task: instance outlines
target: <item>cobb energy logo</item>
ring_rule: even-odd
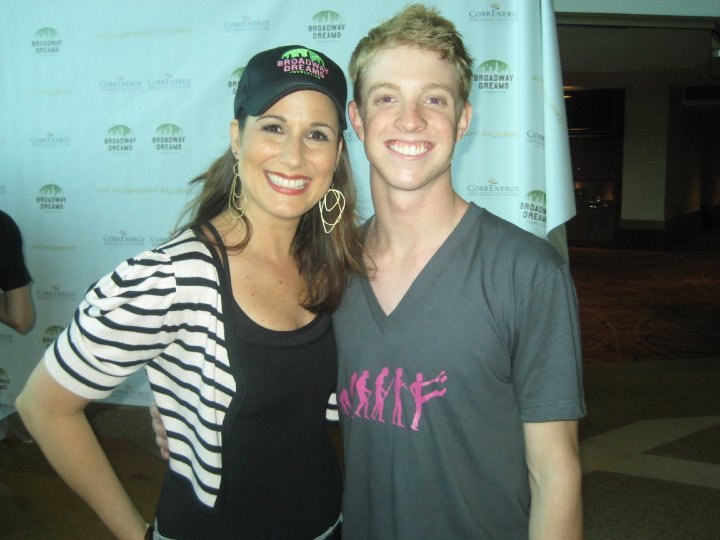
[[[147,82],[147,88],[150,90],[161,90],[182,89],[186,89],[190,88],[192,84],[191,79],[187,78],[176,78],[170,73],[166,73],[162,78],[148,79]]]
[[[270,29],[270,20],[266,19],[254,19],[248,16],[242,16],[240,21],[226,21],[224,24],[224,31],[233,33],[244,32],[267,31]]]
[[[70,137],[58,135],[52,132],[48,132],[43,135],[33,136],[30,138],[30,142],[33,147],[56,147],[69,146],[71,142]]]
[[[497,179],[491,178],[484,184],[469,184],[467,187],[467,192],[469,196],[482,196],[505,197],[518,195],[519,187],[516,185],[504,185]]]
[[[108,151],[109,152],[117,154],[125,154],[130,152],[133,150],[136,140],[133,132],[131,128],[125,125],[114,125],[107,132],[104,141]]]
[[[145,245],[145,237],[143,236],[130,235],[122,230],[117,233],[111,234],[105,234],[103,238],[104,245],[107,247],[122,247],[133,246],[137,247]]]
[[[10,382],[10,378],[8,372],[2,368],[0,368],[0,390],[5,391],[8,389]]]
[[[345,25],[342,20],[342,17],[337,12],[329,10],[325,10],[317,13],[312,17],[312,22],[308,27],[308,31],[314,40],[320,40],[324,41],[331,40],[340,40],[345,29]]]
[[[76,293],[73,291],[67,291],[56,285],[53,285],[47,288],[39,288],[36,293],[38,300],[47,301],[66,301],[74,303],[76,302]]]
[[[521,218],[535,224],[540,224],[544,226],[546,222],[546,195],[544,191],[540,190],[535,190],[528,193],[520,204]]]
[[[122,75],[118,75],[113,79],[101,80],[97,83],[101,92],[117,92],[138,91],[143,89],[143,84],[141,80],[128,80]]]
[[[470,21],[496,24],[501,23],[508,23],[516,20],[518,10],[511,10],[503,9],[502,5],[498,3],[491,3],[484,9],[471,9],[468,13]]]
[[[46,347],[54,343],[58,336],[62,333],[63,329],[61,326],[49,326],[45,331],[42,338],[42,342]]]
[[[545,144],[545,138],[544,134],[531,129],[526,132],[527,143],[528,142],[532,144],[541,148],[544,148]]]
[[[45,27],[36,31],[34,35],[34,39],[30,42],[36,54],[41,55],[55,55],[59,53],[63,44],[63,41],[56,29],[49,27]]]
[[[156,150],[160,152],[178,152],[182,151],[185,138],[181,128],[175,124],[167,123],[168,124],[163,124],[156,128],[155,135],[152,139],[152,143],[155,145]]]
[[[500,60],[494,59],[483,62],[479,67],[479,71],[473,76],[473,80],[478,83],[477,88],[484,91],[505,91],[509,90],[513,81],[514,77],[508,64]]]
[[[47,184],[40,189],[36,198],[36,201],[40,209],[46,212],[61,212],[64,208],[66,201],[63,191],[60,187],[54,184]]]
[[[228,87],[233,95],[237,92],[238,83],[245,69],[245,66],[238,68],[232,72],[230,79],[228,81]]]
[[[285,73],[297,73],[312,76],[323,80],[329,71],[320,55],[312,50],[304,48],[295,48],[285,52],[277,62],[277,67],[282,69]]]

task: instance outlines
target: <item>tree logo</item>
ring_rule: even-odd
[[[326,41],[336,41],[342,38],[345,27],[341,15],[334,11],[330,10],[323,10],[315,14],[312,18],[311,22],[308,26],[308,32],[311,36],[313,40]]]
[[[53,213],[60,212],[65,208],[66,198],[60,186],[53,184],[47,184],[41,187],[36,197],[36,201],[42,211]]]
[[[182,130],[177,124],[167,123],[159,126],[155,129],[155,134],[152,138],[152,143],[158,152],[175,153],[182,151],[185,141],[185,137]]]
[[[125,125],[119,124],[109,128],[104,139],[104,144],[106,145],[108,152],[116,154],[127,154],[133,150],[136,140],[135,136],[131,128]]]
[[[49,27],[43,27],[36,31],[32,40],[31,45],[35,53],[39,55],[44,55],[51,56],[59,54],[63,45],[63,41],[59,33],[56,29]]]
[[[504,92],[510,89],[514,79],[514,76],[509,65],[504,61],[497,59],[491,59],[480,64],[477,72],[473,76],[473,81],[477,83],[477,88],[483,91],[496,92]]]

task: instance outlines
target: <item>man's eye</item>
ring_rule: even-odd
[[[376,103],[383,104],[388,103],[392,103],[394,100],[393,96],[389,95],[379,95],[375,100]]]

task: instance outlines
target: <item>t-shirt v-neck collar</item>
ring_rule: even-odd
[[[361,285],[370,311],[380,331],[384,333],[390,322],[401,316],[404,311],[418,309],[417,305],[427,289],[435,280],[438,275],[443,273],[446,259],[462,244],[462,240],[473,224],[476,216],[480,215],[481,209],[471,202],[466,211],[454,229],[418,274],[400,301],[390,313],[386,314],[382,308],[376,296],[369,279],[361,279]]]

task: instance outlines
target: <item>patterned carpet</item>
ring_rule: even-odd
[[[707,232],[683,245],[665,252],[626,251],[589,248],[570,248],[570,262],[580,304],[584,358],[586,363],[669,359],[720,358],[720,232]]]

